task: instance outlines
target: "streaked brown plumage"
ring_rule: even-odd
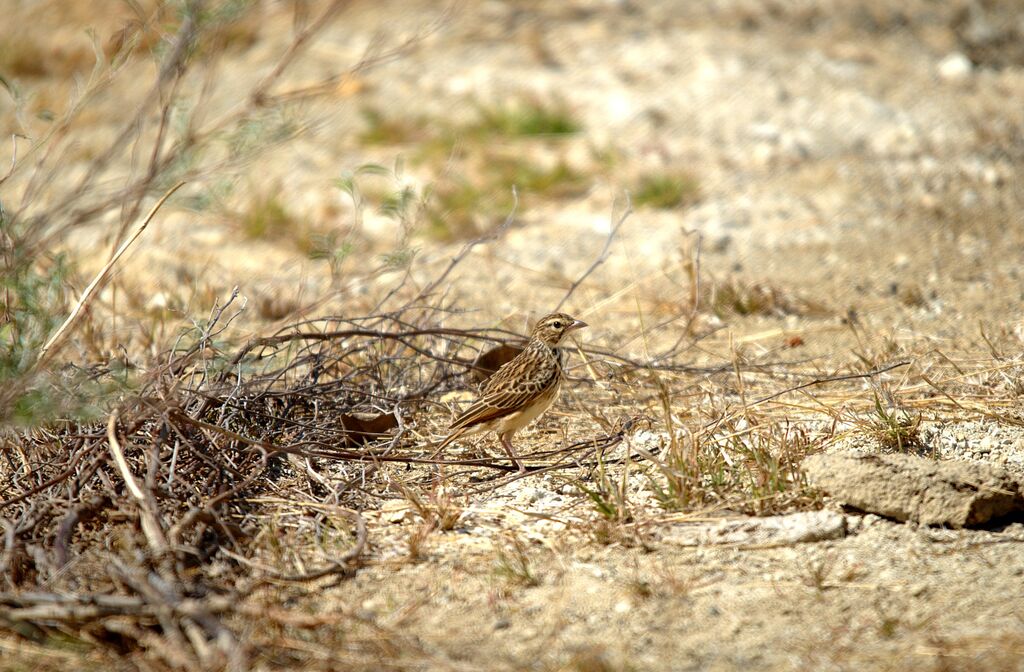
[[[515,433],[540,416],[553,403],[563,379],[562,354],[558,346],[570,332],[588,325],[563,313],[554,313],[541,318],[535,326],[524,350],[513,359],[502,366],[485,382],[478,400],[452,422],[449,434],[438,447],[438,452],[457,438],[488,431],[497,432],[503,448],[520,471],[525,471],[525,467],[519,460],[511,441]]]

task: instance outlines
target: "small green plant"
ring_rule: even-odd
[[[824,556],[815,558],[808,559],[804,567],[802,582],[809,587],[820,593],[830,587],[829,577],[833,573],[835,562],[835,556]]]
[[[531,565],[531,560],[525,542],[513,532],[507,532],[495,548],[497,556],[495,567],[495,573],[511,582],[528,587],[540,586],[540,579],[534,572]]]
[[[580,480],[573,481],[573,485],[589,498],[600,518],[588,522],[586,530],[594,540],[603,545],[615,543],[629,547],[650,548],[650,542],[641,526],[635,525],[635,508],[630,495],[629,488],[633,462],[628,458],[613,471],[608,469],[603,457],[599,457],[596,469],[590,476],[592,484],[586,485]]]
[[[585,176],[572,168],[563,161],[559,161],[552,167],[543,167],[528,161],[513,161],[504,164],[500,162],[495,163],[495,172],[492,179],[496,184],[515,185],[526,195],[533,194],[555,198],[564,198],[580,195],[586,191],[588,183]]]
[[[873,390],[874,404],[874,416],[871,423],[870,432],[885,448],[902,452],[920,446],[920,426],[922,418],[920,414],[913,415],[897,405],[891,394],[883,389],[883,394],[887,399],[885,404],[877,390]]]
[[[337,280],[340,276],[342,267],[345,261],[350,258],[355,248],[351,241],[343,240],[337,231],[331,231],[327,233],[313,234],[310,238],[310,248],[308,254],[309,258],[315,260],[322,260],[328,262],[332,277]]]
[[[410,120],[388,116],[376,107],[364,107],[361,112],[365,128],[359,135],[360,142],[366,145],[397,145],[425,139],[425,123],[419,120]]]
[[[529,101],[519,101],[493,106],[478,105],[479,120],[467,129],[471,134],[479,136],[528,137],[547,136],[562,136],[581,132],[582,126],[563,103],[546,103],[535,100]]]
[[[691,511],[709,505],[723,505],[757,515],[766,515],[797,504],[805,506],[813,502],[812,494],[808,492],[805,477],[799,466],[802,459],[814,449],[814,444],[800,427],[774,421],[759,423],[757,416],[749,412],[743,416],[722,418],[713,423],[717,429],[691,430],[679,424],[667,385],[654,378],[659,390],[668,445],[656,455],[641,449],[641,454],[657,468],[658,473],[649,476],[650,488],[663,508],[673,511]]]
[[[607,470],[603,459],[599,459],[593,487],[588,487],[581,482],[576,482],[575,486],[589,497],[598,513],[607,521],[616,523],[629,522],[633,517],[629,500],[628,489],[629,464],[628,461],[618,480],[611,476]]]
[[[551,141],[580,131],[582,127],[564,104],[532,100],[520,100],[500,105],[476,104],[476,119],[458,124],[441,121],[429,123],[421,118],[412,120],[392,117],[375,108],[363,109],[366,127],[361,140],[368,144],[398,144],[415,141],[417,146],[412,159],[418,164],[430,164],[442,178],[425,189],[388,192],[379,199],[381,213],[391,217],[397,212],[415,213],[412,223],[425,225],[419,231],[437,240],[448,241],[475,237],[507,217],[513,206],[512,188],[516,186],[525,203],[530,198],[567,198],[585,193],[590,185],[589,177],[561,158],[547,162],[536,159],[534,150],[549,147]]]
[[[247,238],[259,240],[264,239],[281,239],[293,234],[296,227],[296,220],[276,194],[272,193],[265,193],[255,197],[240,217],[240,224],[242,232]]]
[[[65,309],[64,285],[69,271],[65,257],[59,255],[43,263],[31,265],[16,255],[12,255],[0,280],[0,335],[3,339],[5,347],[0,355],[0,376],[7,378],[22,374],[31,369],[39,349],[60,323]]]
[[[716,451],[710,451],[703,445],[700,437],[679,426],[673,408],[672,398],[669,386],[656,374],[651,381],[657,389],[665,429],[667,445],[658,458],[650,453],[648,458],[658,469],[660,476],[648,475],[649,486],[663,508],[672,511],[687,510],[703,504],[707,494],[707,485],[725,482],[722,476],[723,462],[717,458]]]
[[[9,234],[14,248],[0,258],[0,396],[0,424],[12,423],[23,426],[34,426],[65,417],[84,419],[95,417],[104,399],[125,381],[126,369],[119,360],[112,358],[105,371],[111,376],[92,376],[90,371],[70,367],[60,372],[50,372],[38,362],[40,349],[63,321],[68,309],[64,287],[72,273],[65,256],[32,255],[19,250],[17,225],[8,220],[0,206],[0,230]],[[100,347],[83,338],[83,345]]]
[[[336,180],[335,185],[352,199],[354,218],[344,237],[337,237],[342,243],[342,249],[337,249],[332,253],[337,255],[339,251],[346,257],[349,253],[344,251],[344,243],[351,242],[351,235],[361,229],[364,213],[372,201],[377,201],[377,212],[396,223],[398,230],[394,250],[381,256],[381,260],[386,268],[393,270],[405,269],[415,259],[418,249],[410,245],[411,238],[425,219],[427,197],[403,178],[403,163],[400,157],[391,168],[375,164],[366,164]],[[366,188],[368,179],[372,179],[370,192]]]
[[[626,161],[626,156],[622,150],[613,145],[599,147],[591,145],[590,150],[590,158],[602,173],[609,175],[621,169]]]
[[[786,423],[772,423],[769,427],[751,433],[748,441],[738,436],[730,438],[733,452],[740,458],[735,464],[748,499],[748,508],[759,515],[770,513],[780,508],[779,500],[796,500],[805,499],[806,479],[799,465],[803,458],[812,451],[812,444],[802,427],[795,427]]]
[[[659,173],[642,175],[632,190],[633,203],[638,207],[650,207],[660,209],[670,209],[694,203],[699,199],[699,189],[697,181],[693,176],[683,173],[672,174]]]
[[[477,222],[482,219],[494,217],[505,201],[499,195],[489,200],[488,195],[480,188],[463,178],[458,178],[443,184],[436,185],[429,196],[427,212],[428,235],[436,240],[447,241],[473,237],[479,234],[481,227]],[[512,205],[510,200],[507,205]]]
[[[512,194],[512,187],[516,187],[524,204],[537,197],[566,198],[584,193],[589,186],[588,178],[561,160],[548,168],[525,159],[491,155],[484,153],[479,170],[473,171],[474,179],[459,177],[434,185],[427,201],[426,214],[429,227],[427,231],[434,239],[451,240],[475,236],[503,219],[512,210],[515,200]]]
[[[531,101],[517,101],[499,105],[476,104],[477,118],[461,123],[450,123],[443,121],[428,123],[422,119],[411,121],[390,120],[382,116],[371,117],[368,122],[370,127],[368,141],[405,138],[418,140],[418,147],[414,155],[416,162],[458,167],[463,164],[474,164],[482,157],[485,165],[491,158],[496,144],[514,148],[521,158],[521,152],[539,146],[544,146],[582,131],[583,127],[564,105]]]

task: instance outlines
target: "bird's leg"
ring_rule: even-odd
[[[518,469],[519,473],[524,473],[526,470],[525,466],[519,459],[511,442],[511,433],[501,433],[499,436],[502,446],[511,459],[513,465],[515,465]]]

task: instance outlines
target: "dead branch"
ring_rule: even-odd
[[[627,191],[625,195],[625,208],[617,220],[612,227],[606,240],[601,252],[591,265],[579,276],[572,283],[566,293],[556,306],[555,310],[558,311],[572,295],[579,286],[601,265],[606,261],[610,253],[610,248],[613,241],[617,235],[619,230],[633,211],[630,197]]]
[[[485,234],[474,239],[465,244],[453,258],[443,272],[420,291],[412,303],[416,303],[429,296],[470,253],[478,245],[498,239],[508,230],[514,220],[519,204],[517,188],[513,186],[512,191],[513,203],[509,213],[501,224]]]
[[[43,365],[56,351],[56,347],[71,328],[96,291],[106,279],[114,266],[136,239],[141,235],[160,208],[172,194],[186,183],[178,182],[161,197],[131,235],[123,242],[104,266],[85,289],[68,317],[40,350],[37,359],[37,365]]]
[[[912,364],[911,360],[904,360],[881,367],[876,368],[866,372],[840,375],[818,378],[774,393],[750,402],[749,406],[754,406],[762,404],[784,395],[811,387],[835,382],[876,377],[886,372]]]
[[[339,557],[330,559],[329,563],[321,568],[297,574],[286,574],[275,572],[269,573],[268,578],[279,581],[292,582],[307,582],[332,575],[347,575],[353,572],[354,566],[365,549],[367,541],[367,531],[365,521],[357,511],[336,507],[335,510],[349,517],[356,524],[356,540],[354,546]]]

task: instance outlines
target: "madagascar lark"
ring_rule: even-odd
[[[483,385],[480,398],[451,423],[449,434],[438,447],[438,452],[457,438],[490,431],[496,431],[503,447],[521,473],[526,469],[519,459],[511,442],[515,433],[539,417],[553,403],[563,379],[563,353],[558,347],[568,334],[588,325],[563,313],[554,313],[540,319],[531,333],[530,339],[524,350],[513,359],[500,367]]]

